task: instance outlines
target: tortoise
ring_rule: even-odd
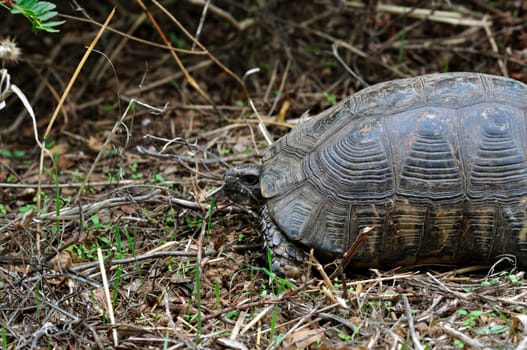
[[[432,74],[380,83],[361,90],[343,101],[300,124],[270,147],[263,156],[263,165],[243,164],[227,169],[224,179],[224,191],[235,202],[249,203],[261,209],[261,224],[266,246],[272,251],[272,267],[275,272],[292,275],[300,270],[306,249],[313,248],[316,254],[334,257],[342,256],[353,244],[362,230],[369,230],[366,241],[351,258],[351,266],[367,268],[424,264],[458,265],[473,264],[491,264],[499,255],[514,255],[519,265],[527,265],[527,85],[512,79],[479,73],[458,72]]]

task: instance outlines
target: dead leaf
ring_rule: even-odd
[[[69,145],[65,143],[62,143],[54,145],[50,150],[49,150],[51,154],[63,155],[64,154],[70,149]]]
[[[324,330],[320,328],[315,329],[304,329],[294,332],[290,335],[284,339],[284,349],[291,349],[296,350],[307,349],[310,345],[321,341],[324,337]]]
[[[219,338],[215,340],[217,341],[217,343],[225,347],[226,347],[239,350],[248,350],[248,347],[244,344],[236,340],[227,338]]]
[[[70,168],[76,164],[72,159],[61,157],[59,157],[57,163],[58,168],[61,169],[66,169]]]
[[[66,268],[70,268],[72,265],[72,259],[69,253],[65,251],[63,251],[58,255],[57,255],[50,260],[51,265],[52,265],[54,270],[58,272],[62,271]]]
[[[90,136],[88,140],[88,145],[90,149],[96,152],[98,152],[102,150],[104,143],[98,138],[94,136]]]

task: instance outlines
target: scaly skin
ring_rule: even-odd
[[[261,230],[264,236],[264,241],[265,247],[271,251],[272,267],[273,272],[281,276],[291,278],[297,278],[307,273],[307,266],[304,251],[297,246],[288,239],[274,222],[270,215],[267,206],[264,206],[261,215]]]
[[[308,269],[306,262],[304,251],[298,247],[286,237],[271,217],[267,206],[264,204],[261,212],[261,231],[264,236],[264,245],[271,251],[272,261],[272,271],[281,276],[295,279],[303,275],[305,276]],[[260,189],[259,178],[261,170],[260,166],[253,164],[245,164],[228,169],[225,175],[224,191],[234,202],[246,204],[253,208],[257,208],[263,205],[264,200],[260,193]]]

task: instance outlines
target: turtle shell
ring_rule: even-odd
[[[369,228],[368,239],[354,258],[355,263],[371,266],[391,264],[485,262],[501,254],[515,254],[521,262],[527,262],[527,85],[511,79],[476,73],[444,73],[391,81],[369,87],[355,94],[333,107],[305,121],[271,146],[264,157],[260,186],[270,214],[277,225],[290,240],[330,255],[339,255],[349,249],[362,229]]]

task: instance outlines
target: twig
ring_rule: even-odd
[[[153,191],[145,195],[110,198],[98,202],[85,204],[80,207],[76,206],[72,207],[66,207],[61,209],[58,217],[55,212],[44,214],[34,218],[35,221],[40,222],[40,220],[57,220],[76,219],[80,213],[81,209],[86,217],[104,208],[109,208],[126,204],[128,204],[135,201],[140,202],[150,199],[161,192],[157,191]]]
[[[369,84],[358,74],[353,71],[349,66],[341,57],[338,52],[338,50],[339,42],[334,42],[332,45],[332,51],[334,56],[341,65],[353,78],[359,82],[362,87],[367,87],[371,84]]]
[[[378,2],[375,9],[377,11],[403,15],[413,18],[424,19],[441,23],[445,23],[453,25],[457,25],[473,27],[485,27],[488,23],[486,18],[480,19],[482,20],[467,18],[463,18],[461,13],[450,11],[443,11],[417,8],[387,4],[385,4]],[[366,4],[361,1],[347,1],[345,5],[355,8],[366,8]]]
[[[374,229],[374,226],[369,226],[360,230],[353,243],[349,249],[344,253],[341,263],[338,265],[336,270],[331,274],[330,278],[332,279],[336,276],[341,274],[345,271],[352,259],[360,248],[364,245],[368,237],[368,233]]]
[[[409,272],[407,273],[397,274],[392,276],[382,277],[375,278],[371,279],[360,280],[351,282],[347,282],[346,285],[348,287],[360,284],[363,284],[375,282],[392,280],[403,279],[412,277],[419,272]]]
[[[454,295],[459,298],[462,299],[466,299],[467,297],[467,293],[460,293],[456,291],[454,291],[449,288],[443,283],[436,278],[435,276],[428,272],[427,271],[427,275],[432,279],[439,285],[448,293]]]
[[[112,298],[111,298],[109,289],[108,284],[108,280],[106,274],[106,269],[104,263],[104,259],[102,253],[102,249],[97,247],[97,254],[99,266],[100,271],[103,284],[103,288],[106,301],[106,310],[108,314],[112,328],[114,347],[118,347],[118,336],[117,329],[113,327],[115,326],[115,318],[113,310]]]
[[[274,304],[268,306],[257,315],[244,327],[240,333],[241,336],[251,328],[261,319],[271,310],[276,306]]]
[[[229,13],[224,10],[213,4],[210,4],[209,7],[210,11],[219,17],[225,20],[234,26],[237,30],[242,31],[246,30],[246,29],[255,24],[255,20],[252,18],[248,18],[242,21],[238,21]],[[206,0],[187,0],[187,2],[196,5],[204,5],[210,1]]]
[[[369,336],[370,334],[366,331],[362,329],[358,326],[356,326],[351,322],[348,320],[333,313],[321,312],[317,314],[323,319],[328,320],[332,320],[337,322],[348,328],[350,331],[354,332],[358,331],[361,336]],[[336,304],[339,306],[341,305]]]
[[[491,30],[491,22],[486,22],[486,25],[483,26],[491,47],[493,52],[498,53],[498,49],[497,45]],[[498,60],[497,61],[503,76],[508,77],[508,74],[506,66],[502,58],[498,58]]]
[[[205,0],[203,6],[203,8],[199,23],[198,24],[195,35],[196,40],[200,40],[199,39],[208,10],[210,6],[210,0]],[[191,49],[194,50],[196,46],[195,42],[194,44],[193,42]]]
[[[172,50],[181,53],[196,55],[204,55],[207,53],[203,52],[193,51],[188,49],[184,49],[172,47],[168,47],[165,45],[157,43],[130,35],[125,32],[116,29],[109,26],[107,27],[107,31],[126,37],[130,40],[141,44],[157,48]],[[86,23],[91,23],[100,28],[104,25],[88,17],[88,19],[69,15],[62,13],[60,15],[61,17],[75,21]]]
[[[263,120],[255,107],[252,99],[249,99],[249,103],[254,113],[257,117],[259,121],[258,126],[258,128],[260,132],[266,141],[268,145],[271,145],[273,142],[272,136],[270,134],[267,130],[263,121]]]
[[[458,331],[451,327],[447,324],[442,324],[442,328],[445,332],[461,341],[465,344],[475,349],[481,349],[485,348],[484,344],[476,340],[469,337],[461,332]]]
[[[282,75],[282,79],[280,80],[280,84],[276,96],[273,101],[273,103],[267,114],[271,116],[276,108],[276,107],[280,98],[283,94],[289,73],[289,72],[291,65],[291,59],[288,59],[288,60],[284,69],[284,73]],[[277,117],[277,121],[282,123],[286,120],[282,119],[278,119]],[[270,84],[269,88],[273,87]]]
[[[408,323],[408,326],[412,340],[416,349],[420,350],[424,349],[420,342],[418,337],[416,333],[411,308],[409,304],[408,299],[406,295],[402,294],[401,297],[403,301],[405,307],[405,311]]]
[[[372,58],[369,54],[362,50],[361,50],[347,42],[340,40],[335,37],[321,31],[317,30],[313,30],[302,28],[316,35],[333,43],[338,43],[338,45],[346,49],[355,55],[365,59],[381,66],[391,72],[397,76],[402,77],[407,77],[407,74],[405,74],[398,69],[386,63],[376,59]]]
[[[128,258],[118,259],[114,259],[108,264],[113,266],[134,263],[141,261],[148,260],[152,260],[161,258],[172,257],[197,257],[197,252],[177,251],[164,251],[160,252],[149,253],[143,254]],[[82,271],[90,269],[98,265],[97,261],[71,267],[70,270],[75,271]],[[173,244],[178,243],[176,242],[172,242]]]
[[[240,330],[242,325],[245,320],[246,314],[247,316],[247,312],[246,310],[242,310],[239,314],[236,323],[231,332],[231,334],[229,338],[232,340],[235,340],[239,334]]]
[[[86,185],[89,187],[101,187],[124,185],[142,184],[144,183],[137,180],[122,180],[118,182],[104,181],[90,182]],[[77,182],[73,182],[71,183],[49,184],[41,184],[40,188],[58,188],[77,188],[83,186],[83,183]],[[0,182],[0,188],[20,188],[24,189],[33,188],[38,188],[38,184],[24,183],[10,183]]]
[[[163,77],[152,82],[152,83],[133,88],[128,89],[121,94],[124,95],[133,96],[147,91],[155,89],[163,85],[168,84],[184,76],[184,72],[179,71]],[[193,65],[187,68],[187,72],[189,73],[197,71],[201,69],[206,68],[212,64],[212,61],[208,60],[204,60]],[[206,105],[207,108],[213,109],[213,106],[209,105]]]
[[[515,349],[516,350],[526,350],[527,348],[527,315],[523,314],[521,314],[516,316],[517,320],[522,323],[524,329],[523,334],[523,338],[520,343],[519,343]]]
[[[157,158],[166,160],[170,160],[183,163],[185,162],[190,163],[198,163],[204,165],[218,164],[219,163],[227,167],[229,162],[238,161],[249,159],[253,159],[257,155],[256,152],[253,152],[241,155],[236,155],[225,157],[219,157],[215,155],[211,152],[205,149],[205,153],[213,157],[211,158],[202,158],[182,156],[173,154],[162,153],[151,150],[142,146],[136,146],[136,150],[140,153]],[[198,172],[199,175],[203,175],[203,177],[216,179],[221,180],[217,177],[214,177],[209,174],[200,173]],[[198,145],[186,144],[191,148],[200,148]],[[196,173],[196,170],[192,168],[192,173]],[[151,135],[146,135],[145,138]],[[2,186],[0,182],[0,189]]]

